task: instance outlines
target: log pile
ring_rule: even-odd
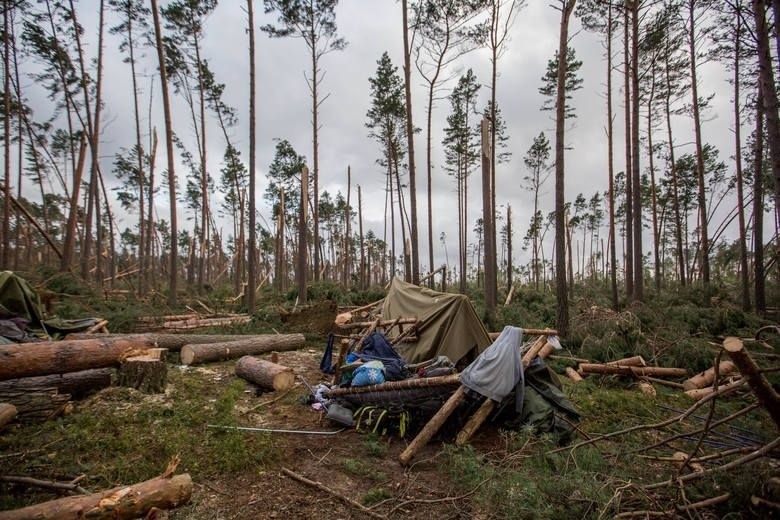
[[[0,520],[80,520],[86,518],[94,520],[128,520],[146,516],[153,508],[162,509],[173,509],[189,502],[192,492],[192,480],[188,473],[170,477],[159,477],[129,486],[122,486],[94,494],[79,496],[72,496],[33,505],[10,511],[0,511]]]
[[[251,322],[251,316],[244,314],[225,313],[221,314],[209,314],[191,313],[189,314],[172,315],[157,317],[143,317],[139,318],[139,330],[149,332],[161,330],[192,330],[200,328],[245,324]]]

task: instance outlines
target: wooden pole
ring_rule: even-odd
[[[407,466],[412,459],[430,440],[438,431],[444,423],[455,410],[465,397],[465,386],[460,386],[444,404],[439,410],[423,428],[404,451],[400,455],[399,459],[402,465]]]
[[[686,369],[680,368],[656,367],[613,366],[609,365],[588,363],[581,363],[579,366],[581,374],[582,373],[633,376],[638,377],[642,376],[665,377],[685,377],[688,373]]]
[[[758,399],[759,403],[766,408],[778,428],[780,428],[780,398],[766,379],[745,348],[741,340],[734,337],[729,337],[724,340],[723,347],[732,359],[749,386]]]

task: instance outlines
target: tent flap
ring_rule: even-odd
[[[426,288],[407,283],[396,277],[392,281],[382,308],[382,320],[392,320],[398,317],[414,317],[420,320],[417,343],[404,343],[396,346],[397,350],[407,363],[412,364],[428,360],[440,355],[446,356],[455,364],[471,353],[475,355],[484,350],[491,342],[485,328],[468,298],[464,295],[439,292]]]

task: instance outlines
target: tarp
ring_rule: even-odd
[[[418,341],[414,343],[399,343],[395,348],[408,364],[415,364],[442,355],[447,356],[454,364],[470,354],[475,356],[489,346],[491,342],[485,328],[468,298],[464,295],[440,292],[407,283],[396,277],[392,281],[382,307],[382,320],[390,320],[400,317],[413,317],[420,320],[417,333]]]

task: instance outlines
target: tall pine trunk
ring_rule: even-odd
[[[256,86],[255,63],[255,48],[253,6],[254,0],[247,0],[249,43],[249,61],[250,77],[249,110],[250,114],[249,127],[249,230],[249,240],[248,247],[249,251],[247,263],[247,291],[246,296],[247,312],[251,314],[255,312],[256,302],[257,271],[256,260],[256,205],[255,194],[256,176],[255,172],[256,164]],[[283,204],[280,211],[284,212]]]
[[[744,197],[741,130],[740,85],[741,79],[740,75],[741,33],[742,23],[741,12],[735,17],[734,48],[734,121],[736,176],[738,222],[739,230],[740,275],[742,299],[742,307],[744,311],[749,312],[751,305],[747,250],[746,229],[744,206]]]
[[[763,200],[764,196],[763,191],[764,129],[764,106],[761,101],[762,93],[762,88],[759,81],[758,98],[756,105],[756,121],[754,151],[753,202],[754,235],[753,239],[754,249],[755,306],[756,312],[761,316],[765,316],[766,310],[764,255],[763,232]]]
[[[608,4],[607,37],[607,112],[608,168],[609,181],[608,194],[609,199],[610,273],[612,304],[614,310],[618,310],[619,305],[617,279],[617,265],[615,215],[614,165],[614,129],[612,95],[612,41],[613,25],[612,2]]]
[[[634,259],[633,246],[634,242],[633,235],[633,184],[632,161],[632,138],[631,113],[631,98],[630,94],[631,88],[631,65],[629,55],[630,35],[628,7],[624,6],[623,18],[624,32],[623,44],[624,70],[624,94],[625,128],[625,172],[626,186],[625,217],[626,221],[625,230],[625,246],[624,250],[625,264],[625,279],[627,300],[632,300],[634,296]]]
[[[635,301],[642,301],[644,297],[644,278],[642,232],[641,180],[640,161],[640,151],[639,128],[640,124],[639,57],[639,0],[633,0],[631,4],[631,19],[632,29],[631,44],[632,64],[631,68],[632,106],[631,136],[632,152],[631,170],[632,182],[632,204],[633,230],[634,284],[632,296]]]
[[[407,0],[402,0],[403,20],[404,64],[406,117],[406,127],[408,154],[409,184],[411,212],[411,251],[412,283],[419,284],[420,277],[419,266],[419,248],[416,190],[416,180],[413,119],[411,89],[411,74],[410,51],[408,28],[408,13]]]

